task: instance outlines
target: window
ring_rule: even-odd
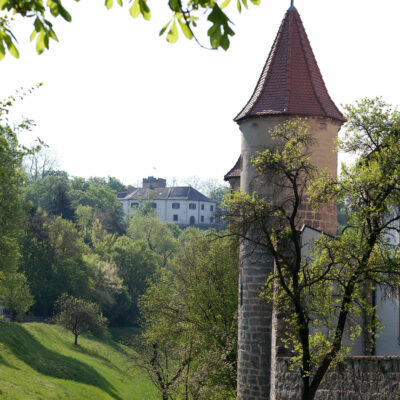
[[[204,210],[204,204],[201,204],[201,210]]]
[[[130,205],[131,208],[138,208],[139,204],[138,202],[131,202]]]
[[[212,204],[210,207],[210,211],[214,211],[214,207]]]
[[[173,216],[173,221],[176,221],[174,222],[178,221],[178,216],[179,215],[175,214]]]
[[[191,216],[189,222],[190,225],[194,225],[196,223],[195,218],[194,216]]]
[[[214,217],[210,217],[210,222],[213,223],[214,221]]]
[[[153,202],[151,203],[150,204],[151,208],[156,209],[157,208],[157,204]]]
[[[180,203],[172,203],[172,209],[180,209]]]
[[[204,222],[204,216],[201,216],[201,222]]]
[[[189,209],[194,210],[196,209],[196,204],[194,203],[189,203]]]

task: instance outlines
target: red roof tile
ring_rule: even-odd
[[[239,156],[239,157],[235,164],[228,173],[225,174],[224,179],[226,181],[228,181],[233,178],[240,178],[241,174],[242,164],[242,156]]]
[[[253,94],[243,110],[236,116],[235,121],[237,122],[250,117],[273,115],[292,115],[329,117],[344,122],[343,116],[329,96],[299,14],[295,8],[289,8],[283,20],[268,58]]]

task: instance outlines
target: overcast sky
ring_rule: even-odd
[[[74,176],[114,176],[126,183],[136,183],[147,176],[183,178],[196,175],[203,179],[221,178],[232,167],[240,152],[240,130],[232,120],[250,98],[290,0],[262,0],[259,7],[251,6],[240,15],[235,10],[236,4],[231,4],[236,34],[228,51],[208,51],[183,38],[172,46],[157,34],[168,18],[168,13],[153,0],[149,0],[153,16],[150,22],[131,18],[127,10],[115,6],[108,12],[102,0],[76,3],[66,0],[65,4],[72,15],[72,24],[56,20],[55,29],[60,42],[51,44],[50,50],[38,57],[30,40],[31,21],[16,20],[16,30],[21,56],[18,61],[9,56],[0,62],[0,83],[2,98],[12,93],[19,87],[28,87],[43,81],[43,86],[16,107],[15,115],[21,114],[36,121],[37,127],[21,139],[26,143],[38,136],[56,152],[61,168]],[[398,21],[400,2],[395,0],[295,0],[330,95],[338,106],[369,96],[381,96],[391,104],[400,104],[400,60],[399,51],[400,25]]]

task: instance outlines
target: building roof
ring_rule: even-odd
[[[234,120],[238,122],[251,117],[282,115],[310,116],[327,117],[332,118],[341,122],[345,121],[343,116],[330,97],[327,90],[299,14],[295,8],[291,7],[286,13],[255,89],[250,99],[246,105]]]
[[[231,179],[236,178],[240,178],[241,174],[242,162],[242,156],[239,156],[239,157],[234,166],[232,167],[230,171],[228,171],[224,178],[225,181],[229,181]]]
[[[166,188],[168,187],[152,189],[144,188],[132,188],[125,192],[118,193],[118,200],[144,200],[148,199],[161,200],[187,200],[192,201],[213,202],[212,200],[205,196],[195,189],[189,186],[185,187],[176,187]]]

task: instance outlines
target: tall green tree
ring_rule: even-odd
[[[167,385],[167,379],[158,379],[158,386],[166,397],[178,392],[185,399],[224,399],[234,397],[236,386],[237,295],[238,255],[236,245],[228,239],[216,239],[197,229],[188,229],[181,235],[179,250],[169,269],[164,269],[162,274],[149,288],[141,299],[141,309],[145,320],[144,343],[147,348],[147,372],[157,381],[157,370],[162,377],[176,378]],[[170,372],[160,365],[161,370],[155,369],[154,356],[161,360],[170,357]]]
[[[37,209],[38,206],[49,214],[62,216],[64,218],[72,220],[74,216],[74,210],[71,203],[70,191],[71,189],[68,177],[62,176],[46,176],[42,179],[38,179],[34,181],[25,188],[24,195],[25,201],[31,201]]]
[[[2,298],[2,302],[6,309],[10,310],[12,314],[12,320],[16,319],[18,321],[23,321],[24,314],[27,312],[34,303],[34,299],[30,291],[25,275],[15,272],[7,272],[9,273],[2,274],[0,278],[0,291]]]
[[[1,123],[0,126],[0,271],[8,271],[17,269],[19,254],[19,249],[18,242],[22,227],[22,205],[20,196],[24,177],[21,167],[22,154],[19,146],[16,132],[29,127],[24,122],[14,129],[9,125]]]
[[[69,194],[71,198],[71,202],[74,209],[81,205],[82,206],[90,206],[95,212],[97,218],[100,222],[103,228],[112,233],[123,233],[125,229],[123,219],[123,214],[122,207],[116,196],[116,191],[111,188],[108,183],[94,179],[85,180],[81,178],[74,178],[71,184],[72,188]]]
[[[117,239],[112,247],[111,260],[116,266],[119,276],[126,287],[130,300],[129,311],[125,316],[125,324],[137,324],[139,316],[138,303],[138,299],[146,290],[156,271],[158,266],[155,254],[148,248],[146,243],[140,240],[134,241],[130,238],[126,236],[122,236]]]
[[[64,293],[87,298],[90,296],[90,272],[84,258],[86,250],[85,246],[73,223],[60,217],[50,216],[40,211],[30,217],[27,223],[27,232],[23,240],[22,253],[23,257],[21,269],[26,275],[35,299],[34,312],[39,315],[51,316],[56,299]]]
[[[128,221],[127,234],[133,241],[143,240],[156,257],[160,267],[165,267],[176,253],[178,246],[177,236],[180,234],[180,230],[173,224],[162,222],[154,212],[147,215],[143,215],[139,213],[132,215]]]
[[[346,106],[346,136],[339,144],[340,149],[357,155],[355,162],[351,167],[344,168],[338,180],[325,171],[319,171],[310,161],[313,142],[305,121],[288,121],[269,132],[275,145],[261,152],[253,158],[253,164],[261,178],[268,182],[271,192],[278,194],[270,200],[253,194],[233,193],[230,203],[230,227],[233,233],[245,240],[247,248],[251,251],[251,246],[272,255],[275,261],[276,271],[267,281],[264,296],[273,302],[280,315],[285,315],[285,326],[283,342],[291,351],[293,363],[299,367],[303,384],[301,399],[313,400],[327,370],[342,360],[351,347],[343,344],[343,339],[346,329],[352,339],[359,335],[363,327],[359,322],[362,308],[368,321],[367,331],[373,332],[379,327],[374,305],[365,292],[373,293],[375,286],[381,284],[394,288],[399,284],[400,264],[398,244],[394,244],[391,236],[396,230],[400,217],[398,205],[400,198],[400,112],[393,110],[379,99],[362,101],[355,106]],[[333,238],[322,235],[315,243],[311,254],[304,249],[299,231],[299,209],[308,196],[316,209],[337,199],[346,204],[350,211],[348,220],[340,235]]]

